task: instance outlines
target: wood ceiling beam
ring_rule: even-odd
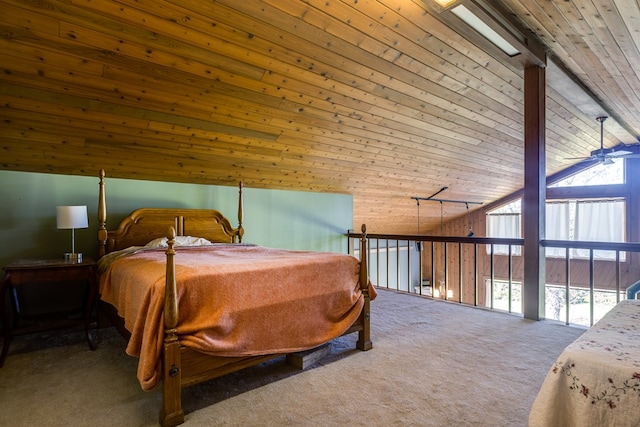
[[[432,0],[422,0],[435,17],[478,46],[494,56],[503,58],[505,62],[511,63],[520,67],[535,66],[546,67],[546,48],[534,35],[521,29],[518,23],[509,18],[508,14],[497,5],[495,1],[491,2],[480,0],[461,0],[453,3],[444,8],[440,7]],[[518,50],[519,54],[511,56],[483,36],[478,37],[479,33],[452,12],[453,8],[462,5],[511,45]]]

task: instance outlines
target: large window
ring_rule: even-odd
[[[606,200],[604,201],[576,201],[576,208],[575,231],[575,240],[588,241],[613,242],[625,242],[625,204],[624,200]],[[594,251],[594,258],[599,259],[608,259],[615,260],[615,251]],[[584,249],[576,249],[573,255],[576,257],[589,257],[589,251]],[[620,258],[624,258],[624,253],[622,253]]]
[[[548,200],[545,209],[545,235],[547,240],[587,241],[602,242],[625,242],[625,200],[620,198],[606,199],[579,198],[570,200]],[[624,183],[624,161],[617,160],[612,164],[598,164],[553,184],[548,187],[574,187],[596,185],[611,185]],[[487,213],[487,236],[502,238],[521,238],[521,201],[517,200]],[[615,260],[615,251],[594,251],[594,259]],[[565,248],[546,248],[546,257],[564,257],[566,253]],[[589,258],[589,249],[572,249],[569,255],[573,258]],[[494,245],[494,254],[503,255],[508,254],[508,246]],[[520,248],[518,247],[512,251],[512,255],[520,255]],[[624,260],[624,252],[620,260]],[[486,251],[490,253],[489,246]]]
[[[546,227],[545,231],[546,239],[551,240],[614,242],[625,242],[625,202],[621,199],[603,200],[589,199],[580,200],[550,201],[546,203]],[[521,205],[518,201],[487,213],[487,236],[502,238],[521,238]],[[610,251],[594,251],[594,259],[615,260],[615,252]],[[566,251],[562,248],[546,248],[546,257],[564,257]],[[589,258],[589,250],[583,249],[572,249],[570,256],[574,258]],[[508,245],[494,245],[494,255],[508,255]],[[515,247],[511,249],[513,255],[520,255],[520,247]],[[492,250],[488,246],[487,254]],[[624,260],[624,252],[620,258]]]
[[[613,164],[604,164],[600,163],[593,166],[574,175],[567,177],[560,181],[548,186],[549,188],[562,187],[590,186],[595,185],[601,185],[624,184],[624,161],[620,159],[616,159]]]
[[[499,238],[521,238],[521,201],[520,199],[492,211],[487,214],[487,236]],[[493,253],[496,255],[509,255],[509,245],[493,245]],[[512,247],[512,255],[521,255],[521,246]],[[487,245],[487,254],[491,253],[491,246]]]
[[[546,202],[546,240],[568,240],[602,242],[625,242],[625,201],[620,199],[606,200],[575,200]],[[597,251],[594,252],[594,259],[602,259],[615,260],[615,251]],[[565,250],[561,248],[547,248],[546,257],[565,257]],[[589,250],[584,249],[572,249],[571,258],[589,258]]]

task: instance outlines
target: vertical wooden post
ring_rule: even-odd
[[[178,312],[177,291],[175,265],[175,251],[174,247],[176,234],[175,228],[170,227],[167,234],[167,240],[168,247],[166,251],[166,275],[164,311],[165,336],[163,345],[162,362],[163,375],[162,379],[163,385],[163,401],[159,420],[162,427],[175,426],[184,422],[184,415],[181,405],[181,362],[180,345],[177,334]]]
[[[98,259],[105,255],[106,251],[107,239],[108,234],[106,228],[106,200],[104,184],[105,173],[104,169],[101,169],[99,175],[99,189],[98,212],[99,229],[98,230]]]
[[[370,299],[368,287],[369,283],[367,256],[367,245],[366,226],[364,223],[361,228],[362,231],[360,243],[360,267],[359,276],[360,288],[364,297],[364,305],[362,310],[361,317],[363,324],[363,329],[359,333],[358,341],[357,341],[356,346],[359,350],[366,351],[372,349],[372,343],[370,337]]]
[[[238,239],[241,244],[244,233],[243,224],[243,184],[241,180],[239,183],[239,188],[238,211]]]
[[[545,236],[546,163],[545,154],[545,141],[546,117],[545,113],[546,89],[545,68],[533,65],[525,67],[524,80],[525,87],[524,102],[524,177],[525,181],[523,203],[524,242],[524,317],[528,319],[537,320],[544,318],[544,303],[546,274],[545,261],[545,249],[540,245]]]

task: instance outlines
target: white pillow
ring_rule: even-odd
[[[185,246],[196,246],[213,245],[210,241],[204,238],[199,237],[185,236],[175,236],[175,242],[174,247]],[[145,245],[145,248],[153,248],[168,247],[167,238],[163,237],[164,238],[157,238],[151,241]]]

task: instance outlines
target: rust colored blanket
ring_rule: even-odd
[[[211,355],[224,356],[238,356],[292,352],[312,348],[341,335],[355,322],[364,303],[358,282],[359,260],[345,254],[279,250],[250,245],[214,245],[203,247],[181,247],[176,250],[176,274],[179,310],[178,333],[181,344]],[[131,335],[127,348],[127,354],[139,357],[138,378],[143,389],[152,389],[158,380],[164,329],[162,315],[163,311],[166,261],[164,249],[142,250],[123,257],[113,257],[107,265],[101,265],[100,286],[101,298],[116,307]],[[370,285],[371,296],[375,297],[375,289]]]

